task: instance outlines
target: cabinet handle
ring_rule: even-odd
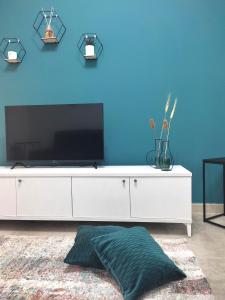
[[[124,178],[122,181],[123,185],[125,185],[126,181]]]
[[[18,182],[21,183],[22,181],[22,179],[18,179]]]
[[[137,184],[138,180],[136,179],[134,179],[134,183]]]

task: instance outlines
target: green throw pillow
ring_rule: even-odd
[[[118,284],[121,290],[125,300],[135,300],[146,292],[174,280],[180,280],[186,277],[183,271],[178,268],[174,263],[163,251],[156,241],[151,237],[146,229],[142,227],[132,227],[134,228],[125,229],[109,234],[97,237],[91,240],[96,252],[102,263],[108,271],[114,278]]]
[[[90,240],[91,240],[91,238],[110,233],[123,229],[124,229],[124,227],[116,226],[95,226],[83,225],[78,227],[78,229],[74,244],[64,260],[65,263],[73,265],[77,265],[87,267],[104,269],[104,268],[98,257],[95,252]]]

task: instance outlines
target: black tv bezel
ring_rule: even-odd
[[[96,102],[98,103],[82,103],[60,104],[54,104],[26,105],[8,105],[4,107],[5,115],[5,134],[6,146],[6,159],[8,164],[11,165],[11,164],[16,165],[16,164],[21,165],[25,167],[38,167],[36,166],[43,167],[47,167],[47,166],[51,167],[76,166],[92,166],[96,167],[103,162],[105,158],[104,139],[104,103],[100,102]],[[43,106],[41,107],[50,106],[75,106],[78,105],[101,105],[102,109],[102,131],[103,153],[103,158],[101,159],[85,160],[9,160],[8,157],[7,145],[8,143],[7,133],[6,112],[7,108],[28,107],[38,107]]]

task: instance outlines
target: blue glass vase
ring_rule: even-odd
[[[173,157],[171,152],[170,149],[169,145],[169,141],[162,141],[161,144],[161,152],[159,162],[161,171],[168,171],[172,170],[174,163]]]

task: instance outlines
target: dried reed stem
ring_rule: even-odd
[[[173,119],[177,104],[177,100],[178,102],[177,97],[174,101],[174,103],[173,108],[171,112],[169,121],[168,126],[168,128],[166,140],[167,144],[166,142],[165,157],[166,159],[166,156],[168,148],[168,144],[170,131],[171,123],[172,119]]]
[[[150,128],[153,130],[153,137],[155,140],[155,126],[156,128],[155,122],[153,118],[152,117],[149,121]]]
[[[164,128],[164,121],[166,120],[166,116],[170,105],[171,97],[171,93],[169,93],[166,103],[164,111],[164,116],[161,130],[160,137],[160,141],[158,147],[157,154],[158,159],[160,155],[161,142],[163,134]]]

